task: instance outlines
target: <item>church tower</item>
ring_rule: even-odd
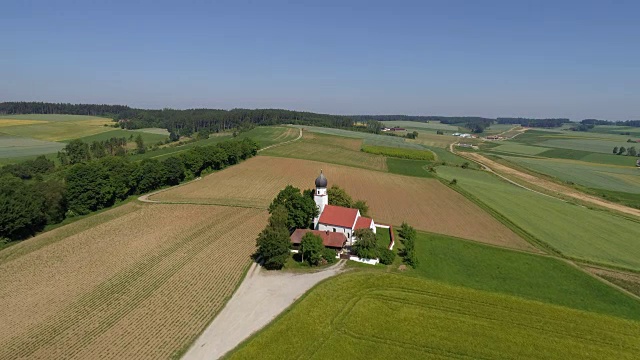
[[[324,209],[325,205],[329,205],[328,204],[327,183],[328,182],[321,169],[320,175],[315,179],[315,185],[314,200],[316,204],[319,211],[318,217],[314,218],[314,228],[316,228],[320,217]]]

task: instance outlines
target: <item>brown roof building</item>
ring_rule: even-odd
[[[326,247],[341,249],[346,243],[347,239],[344,233],[315,230],[305,229],[296,229],[291,236],[291,240],[292,244],[297,245],[301,243],[302,238],[306,233],[311,232],[316,235],[322,238],[323,244]]]

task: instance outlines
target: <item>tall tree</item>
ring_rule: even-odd
[[[371,229],[359,229],[354,232],[354,236],[358,239],[352,247],[352,251],[360,258],[371,259],[375,258],[378,256],[376,236]]]
[[[66,178],[68,205],[69,209],[78,214],[85,214],[112,205],[115,199],[115,193],[108,171],[99,162],[90,162],[86,164],[81,163],[75,165],[68,170]]]
[[[138,154],[142,154],[145,153],[146,149],[145,146],[144,141],[141,134],[138,134],[135,140]]]
[[[261,259],[265,268],[270,270],[281,269],[285,264],[290,255],[290,251],[291,244],[288,230],[286,225],[287,223],[288,211],[284,205],[278,205],[273,208],[272,213],[267,226],[259,235],[256,241],[257,250],[255,256],[256,258]]]
[[[269,212],[272,213],[278,205],[283,205],[287,210],[288,215],[287,220],[287,226],[289,229],[300,228],[307,228],[311,225],[313,218],[317,216],[318,212],[317,206],[312,198],[303,196],[298,188],[289,185],[280,191],[269,207]]]
[[[302,257],[303,261],[307,261],[310,265],[314,266],[319,264],[323,257],[324,246],[321,238],[311,232],[308,232],[302,237],[301,242],[301,249]]]
[[[5,238],[12,240],[21,239],[34,234],[37,231],[41,230],[47,220],[43,210],[44,205],[42,197],[37,194],[27,183],[11,175],[4,175],[0,177],[0,239]]]

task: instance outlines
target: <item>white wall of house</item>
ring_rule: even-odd
[[[349,242],[351,238],[353,233],[352,228],[348,228],[337,226],[324,224],[320,223],[319,225],[318,223],[318,230],[324,231],[335,232],[343,233],[347,237],[347,241]]]

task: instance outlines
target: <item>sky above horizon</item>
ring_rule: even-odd
[[[614,120],[640,119],[640,1],[185,1],[4,1],[0,13],[0,101],[35,101],[124,104],[144,108],[279,108],[338,114],[388,114],[470,116],[566,117],[576,120],[591,118]]]

